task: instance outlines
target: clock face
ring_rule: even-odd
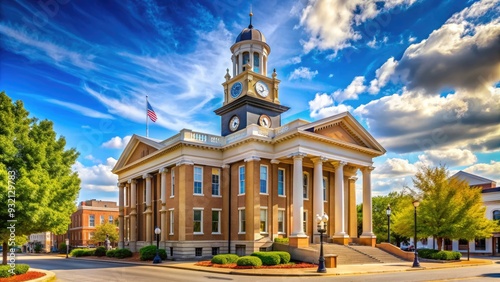
[[[265,128],[270,128],[272,124],[271,122],[271,118],[268,116],[264,114],[259,117],[259,122],[260,126],[267,127]]]
[[[269,92],[269,90],[267,86],[264,82],[260,81],[258,81],[257,83],[256,81],[255,88],[256,92],[261,96],[265,98],[266,97],[268,96]]]
[[[229,124],[229,129],[233,132],[237,130],[240,124],[240,120],[238,116],[234,116],[230,119]]]
[[[236,98],[241,94],[242,90],[243,87],[241,82],[238,82],[234,83],[231,89],[231,96],[232,98]]]

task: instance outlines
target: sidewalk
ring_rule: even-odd
[[[435,262],[420,262],[421,268],[412,268],[412,262],[393,263],[381,264],[340,265],[336,268],[331,268],[327,269],[327,273],[317,273],[315,268],[287,269],[233,269],[199,266],[195,265],[196,262],[183,262],[166,260],[159,264],[154,264],[151,262],[135,262],[115,260],[103,260],[101,261],[111,262],[160,267],[166,267],[189,270],[196,271],[201,271],[215,273],[221,273],[237,275],[277,276],[326,276],[349,275],[391,272],[414,271],[420,271],[434,269],[465,267],[485,265],[495,263],[490,259],[472,259],[469,261],[463,260],[459,262],[451,262],[447,263]],[[82,257],[70,259],[93,260],[100,260],[95,258]]]

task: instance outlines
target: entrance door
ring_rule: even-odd
[[[500,256],[500,237],[494,237],[494,255],[496,256]]]

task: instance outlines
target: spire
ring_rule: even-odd
[[[250,29],[254,28],[253,27],[252,22],[252,17],[253,15],[252,10],[252,6],[250,6],[250,14],[249,12],[250,19],[250,23],[248,27]]]

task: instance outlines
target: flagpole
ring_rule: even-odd
[[[146,137],[149,137],[148,120],[148,95],[146,95]]]

